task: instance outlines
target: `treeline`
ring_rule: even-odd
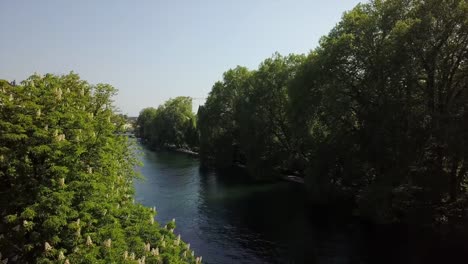
[[[318,47],[306,56],[298,55],[283,56],[276,54],[262,62],[256,71],[241,66],[225,72],[222,80],[214,84],[205,104],[198,111],[197,129],[199,134],[199,149],[202,162],[220,167],[227,167],[237,163],[245,164],[251,175],[258,178],[276,177],[282,172],[296,172],[304,176],[312,203],[327,205],[340,201],[354,201],[358,213],[379,222],[416,222],[420,224],[449,223],[463,223],[467,216],[468,115],[468,4],[464,0],[375,0],[365,4],[360,4],[346,14],[331,32],[322,38]]]
[[[178,97],[173,99],[168,100],[165,104],[160,106],[156,109],[151,107],[143,109],[138,116],[136,123],[137,127],[135,131],[138,137],[145,139],[149,145],[155,148],[167,147],[171,147],[196,149],[198,145],[198,133],[196,129],[196,117],[192,111],[192,99],[189,97]]]
[[[164,229],[154,222],[156,211],[133,202],[133,181],[136,176],[134,168],[137,164],[134,146],[122,134],[125,121],[114,109],[112,98],[117,91],[111,86],[106,84],[90,85],[72,73],[64,76],[46,75],[34,75],[17,85],[12,85],[5,81],[0,81],[0,257],[2,263],[192,263],[201,261],[193,257],[193,251],[173,233],[175,222],[170,222]]]

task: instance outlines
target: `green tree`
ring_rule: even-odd
[[[173,234],[174,223],[170,223],[168,228],[162,228],[154,221],[155,211],[133,203],[133,180],[136,176],[133,168],[137,163],[133,145],[124,136],[120,136],[123,120],[115,111],[111,97],[117,92],[112,86],[103,84],[91,85],[80,79],[78,75],[72,73],[64,76],[46,75],[33,75],[19,85],[13,86],[4,81],[0,82],[0,197],[2,222],[0,226],[2,257],[14,262],[27,263],[134,263],[146,257],[146,263],[161,263],[170,259],[172,263],[182,263],[195,261],[184,243]]]
[[[156,109],[154,108],[146,108],[141,111],[137,121],[137,127],[139,132],[139,136],[147,140],[151,146],[158,148],[160,147],[173,146],[181,148],[185,148],[196,149],[198,145],[198,134],[196,126],[196,117],[192,111],[192,99],[189,97],[185,97],[181,96],[167,101]]]
[[[394,0],[390,1],[373,1],[368,4],[362,4],[345,14],[341,22],[321,41],[320,46],[310,56],[290,91],[293,111],[299,133],[309,166],[308,181],[312,190],[323,198],[335,192],[350,191],[359,202],[361,211],[381,221],[393,221],[400,216],[413,216],[427,220],[437,214],[437,208],[451,208],[454,203],[464,206],[459,193],[466,193],[462,183],[466,177],[463,149],[466,141],[464,130],[466,76],[467,30],[467,5],[465,1],[445,1]],[[446,202],[459,200],[450,205]]]
[[[247,88],[247,81],[251,73],[247,68],[239,66],[224,73],[222,81],[215,83],[204,105],[199,108],[198,115],[198,127],[200,135],[200,156],[203,163],[208,164],[213,162],[219,167],[227,167],[232,165],[233,161],[239,159],[243,159],[239,155],[239,136],[240,138],[238,123],[236,120],[236,105],[238,101],[242,99],[242,96]]]
[[[149,107],[151,108],[146,108],[140,111],[139,115],[136,122],[137,129],[136,131],[137,136],[142,138],[149,139],[152,129],[151,124],[152,120],[156,117],[157,111],[155,108]]]
[[[240,134],[240,148],[245,155],[246,163],[248,169],[251,174],[258,178],[270,178],[278,174],[281,169],[289,169],[294,167],[295,154],[296,150],[294,139],[291,134],[290,119],[287,112],[289,103],[288,92],[288,87],[291,81],[295,77],[297,68],[303,63],[305,57],[301,55],[291,55],[284,57],[277,53],[271,58],[269,58],[262,62],[257,70],[252,74],[248,80],[248,86],[237,105],[237,117]]]

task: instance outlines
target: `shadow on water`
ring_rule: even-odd
[[[198,160],[187,155],[171,152],[154,152],[142,147],[142,160],[145,165],[139,169],[146,179],[135,183],[137,201],[149,206],[156,206],[158,212],[157,221],[163,225],[171,219],[176,218],[177,227],[175,232],[181,234],[184,241],[190,243],[198,255],[202,255],[205,263],[450,263],[456,259],[457,253],[465,252],[466,248],[448,244],[444,241],[429,235],[402,229],[377,229],[364,226],[354,219],[320,210],[311,210],[306,203],[306,195],[303,186],[295,183],[282,182],[262,184],[252,182],[242,170],[237,168],[222,171],[216,170],[200,170]]]

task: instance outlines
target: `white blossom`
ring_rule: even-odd
[[[44,246],[45,251],[49,251],[53,248],[52,247],[47,241],[46,243],[45,241]]]
[[[62,251],[60,251],[59,254],[58,259],[60,260],[64,260],[65,258],[65,257]]]
[[[61,187],[65,186],[65,179],[64,178],[60,178],[59,180],[59,184]]]
[[[89,235],[87,236],[86,245],[88,246],[92,246],[93,244],[91,237]]]
[[[157,246],[155,249],[154,247],[151,251],[151,254],[154,256],[158,256],[159,254],[159,249]]]
[[[110,238],[104,241],[104,246],[108,248],[112,248],[111,247],[112,240]]]
[[[57,136],[56,135],[56,140],[60,142],[60,141],[64,141],[66,137],[65,138],[65,134],[61,134]]]
[[[61,88],[59,88],[56,93],[56,98],[57,100],[61,100],[62,98],[62,92]]]

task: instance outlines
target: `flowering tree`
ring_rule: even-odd
[[[0,260],[8,259],[13,262],[26,263],[189,263],[201,262],[201,258],[195,258],[189,246],[180,240],[180,236],[174,235],[175,221],[170,222],[164,229],[154,222],[156,211],[133,202],[133,179],[137,176],[133,168],[137,163],[131,143],[123,136],[119,136],[125,122],[116,112],[111,100],[117,91],[111,86],[106,84],[90,85],[75,73],[62,76],[48,74],[44,76],[33,75],[19,85],[12,85],[5,81],[0,81],[0,213],[2,219],[0,226]]]

